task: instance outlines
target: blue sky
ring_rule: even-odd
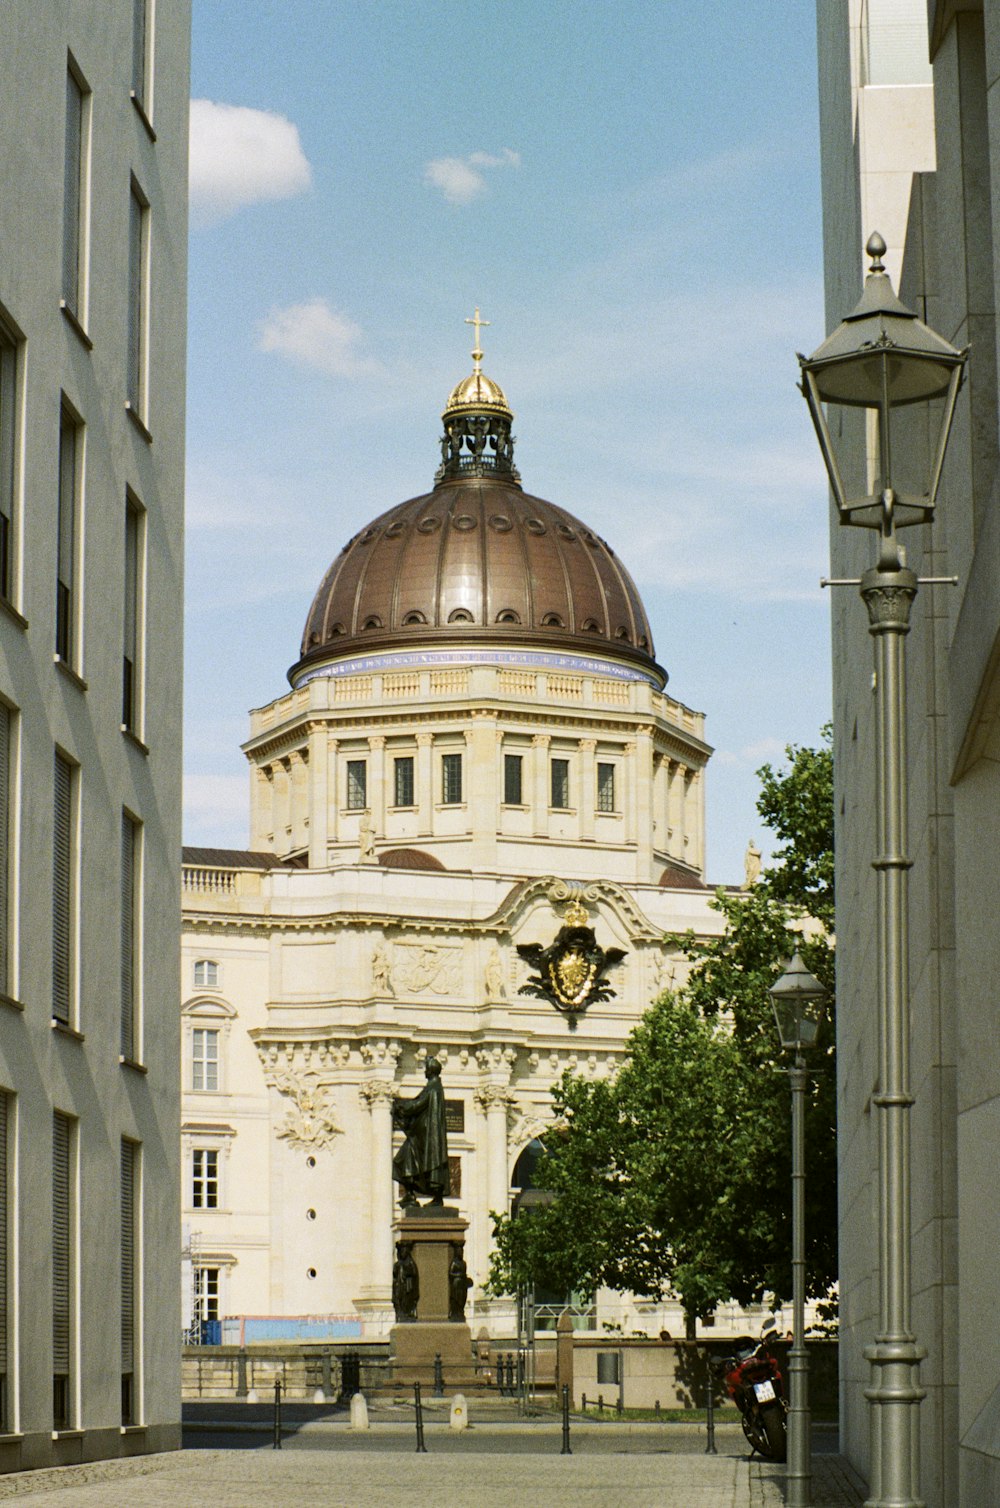
[[[332,557],[365,521],[432,484],[442,408],[451,386],[471,369],[468,315],[482,306],[486,371],[501,383],[516,414],[517,460],[526,488],[573,511],[607,538],[638,581],[672,695],[708,716],[708,880],[739,881],[748,838],[768,848],[755,808],[756,768],[791,743],[815,743],[830,706],[828,602],[817,584],[828,562],[826,494],[819,455],[796,384],[795,350],[811,350],[823,336],[814,10],[799,0],[701,5],[586,0],[352,0],[194,0],[191,244],[190,248],[185,841],[243,847],[247,840],[246,711],[284,692],[311,597]]]

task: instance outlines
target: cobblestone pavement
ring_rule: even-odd
[[[502,1452],[450,1454],[435,1452],[431,1437],[427,1455],[362,1451],[181,1451],[174,1453],[0,1477],[0,1498],[25,1497],[34,1508],[254,1508],[310,1508],[318,1502],[327,1508],[463,1508],[484,1498],[496,1508],[522,1508],[526,1504],[544,1502],[548,1508],[618,1508],[626,1500],[631,1508],[776,1508],[784,1503],[780,1469],[732,1455],[513,1455]],[[836,1456],[815,1463],[814,1508],[854,1508],[863,1501],[845,1464]]]

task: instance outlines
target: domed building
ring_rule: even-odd
[[[253,713],[245,751],[251,767],[250,849],[184,851],[184,1198],[195,1317],[224,1320],[224,1338],[310,1333],[381,1335],[391,1326],[393,1097],[418,1092],[428,1054],[442,1062],[449,1126],[450,1202],[467,1218],[472,1327],[510,1333],[510,1305],[484,1297],[494,1210],[504,1210],[529,1174],[551,1116],[551,1087],[566,1069],[598,1077],[614,1072],[630,1029],[682,964],[662,945],[665,932],[717,933],[704,878],[704,718],[667,694],[644,607],[629,573],[610,545],[571,513],[524,490],[514,463],[511,411],[501,387],[482,372],[477,339],[473,372],[450,393],[433,489],[382,512],[344,545],[322,580],[308,613],[288,692]],[[564,927],[586,940],[567,961]]]

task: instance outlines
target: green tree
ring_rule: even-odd
[[[520,1221],[495,1214],[496,1247],[488,1287],[500,1294],[531,1282],[565,1292],[604,1285],[656,1298],[671,1288],[693,1321],[729,1297],[745,1303],[790,1293],[790,1125],[788,1092],[768,991],[796,947],[833,996],[833,945],[822,923],[832,916],[832,766],[826,730],[819,750],[788,747],[786,769],[762,767],[759,811],[785,845],[749,892],[717,892],[713,905],[726,919],[722,937],[705,942],[690,933],[666,939],[685,951],[693,966],[684,988],[658,998],[629,1037],[623,1066],[614,1081],[591,1082],[566,1074],[553,1092],[558,1131],[548,1137],[535,1180],[556,1198]],[[834,1031],[831,1022],[813,1065],[807,1104],[807,1274],[811,1293],[826,1294],[836,1272]],[[796,843],[796,822],[801,812],[805,835]]]

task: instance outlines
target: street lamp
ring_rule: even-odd
[[[872,234],[865,249],[873,261],[858,305],[808,360],[799,356],[803,391],[813,419],[841,523],[879,530],[879,561],[856,581],[830,583],[859,585],[876,645],[877,732],[876,739],[878,852],[873,862],[878,883],[879,963],[878,998],[879,1066],[878,1091],[872,1098],[879,1125],[879,1325],[874,1344],[864,1352],[873,1369],[867,1396],[872,1404],[872,1492],[868,1508],[923,1508],[918,1495],[920,1364],[923,1354],[911,1329],[909,1088],[909,1009],[907,939],[907,778],[905,754],[905,639],[919,582],[896,539],[896,529],[932,519],[952,419],[967,357],[924,324],[897,297],[881,260],[886,248],[881,236]],[[896,409],[925,402],[940,406],[926,410],[927,437],[925,474],[904,490],[897,478],[918,462],[925,445],[901,446],[893,430]],[[848,488],[849,460],[858,458],[858,430],[844,419],[843,408],[867,411],[866,475],[859,488]]]
[[[810,1417],[808,1399],[808,1360],[805,1342],[805,1142],[804,1101],[806,1085],[806,1053],[816,1045],[827,992],[806,968],[797,950],[790,964],[770,990],[781,1045],[791,1059],[789,1069],[792,1109],[792,1245],[793,1343],[788,1357],[789,1389],[787,1476],[789,1506],[803,1508],[811,1502]]]

